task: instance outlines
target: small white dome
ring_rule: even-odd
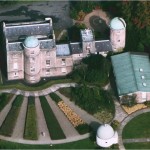
[[[122,18],[116,17],[112,19],[110,23],[110,28],[117,30],[124,29],[126,28],[126,24],[124,20]]]
[[[39,43],[38,39],[34,36],[29,36],[25,39],[24,44],[25,46],[29,48],[33,48],[38,46],[39,44]]]
[[[101,138],[99,139],[107,140],[113,137],[115,133],[112,127],[108,124],[103,124],[105,125],[102,125],[98,128],[97,133],[97,137]]]

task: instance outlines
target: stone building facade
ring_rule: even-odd
[[[64,76],[71,72],[74,64],[79,62],[85,57],[92,53],[99,53],[105,56],[107,52],[113,50],[112,44],[111,42],[116,40],[115,37],[111,37],[111,41],[110,41],[108,40],[95,41],[93,33],[91,29],[81,30],[81,42],[78,42],[66,44],[61,44],[57,45],[55,40],[55,36],[54,32],[51,18],[47,18],[43,21],[26,22],[14,23],[7,23],[3,22],[3,33],[5,41],[6,54],[7,66],[7,76],[8,80],[14,80],[25,79],[26,82],[31,83],[35,83],[39,82],[42,77],[53,77]]]

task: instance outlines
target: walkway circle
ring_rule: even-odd
[[[101,18],[99,17],[101,16],[94,16],[96,15],[92,16],[89,18],[89,21],[91,26],[95,31],[104,32],[108,27],[106,23],[106,21]]]
[[[150,108],[144,108],[146,109],[142,109],[135,112],[130,115],[124,119],[121,123],[121,125],[118,131],[119,139],[119,149],[124,150],[125,150],[124,143],[123,145],[122,133],[125,126],[128,122],[129,122],[135,117],[141,114],[145,113],[150,112]]]

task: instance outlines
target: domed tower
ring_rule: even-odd
[[[103,125],[102,125],[98,128],[96,138],[97,145],[99,145],[101,147],[107,147],[105,148],[112,146],[110,145],[117,144],[118,142],[118,133],[115,131],[113,129],[109,124],[105,124]]]
[[[40,64],[41,60],[40,53],[39,42],[37,38],[33,36],[28,36],[25,40],[23,44],[24,48],[24,71],[25,75],[24,73],[25,80],[29,83],[35,83],[39,82],[41,77],[40,74]]]
[[[112,47],[115,52],[122,51],[125,46],[126,30],[126,24],[125,22],[122,18],[117,17],[113,18],[110,22],[110,39],[112,46]]]

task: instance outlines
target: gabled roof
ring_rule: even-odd
[[[134,53],[126,52],[128,53],[124,53],[112,56],[111,58],[113,67],[114,74],[116,78],[116,81],[118,93],[120,95],[136,92],[137,91],[150,92],[150,63],[148,54],[144,53],[145,54]]]

